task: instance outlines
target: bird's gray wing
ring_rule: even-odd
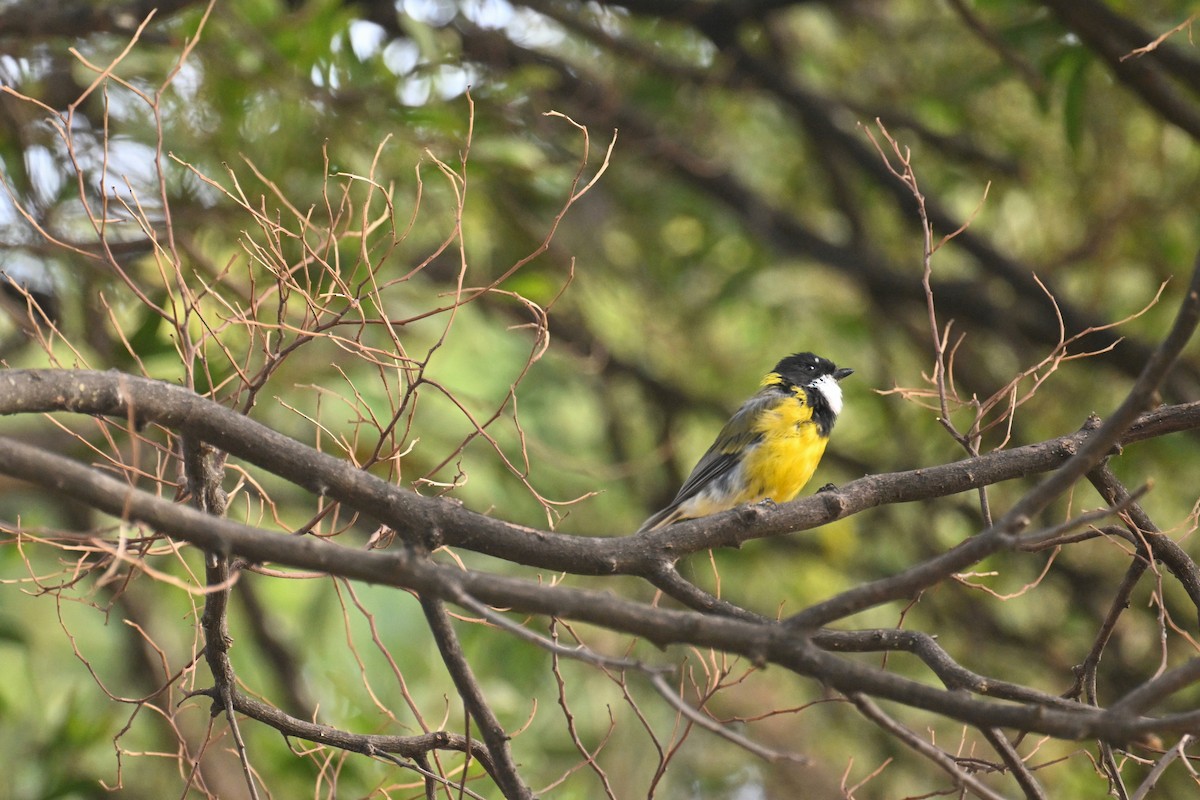
[[[669,519],[681,505],[736,468],[746,451],[763,437],[754,430],[754,423],[762,411],[779,401],[784,394],[777,387],[766,387],[744,403],[722,428],[714,442],[698,462],[670,504],[649,518],[638,531],[650,530],[675,519]]]

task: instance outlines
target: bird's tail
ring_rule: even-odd
[[[673,503],[654,514],[645,521],[639,528],[636,533],[643,533],[659,529],[685,518],[679,504]]]

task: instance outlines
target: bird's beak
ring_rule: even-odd
[[[840,368],[833,372],[834,379],[840,382],[843,379],[854,373],[854,370],[850,368]]]

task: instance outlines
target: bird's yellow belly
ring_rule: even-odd
[[[767,413],[758,427],[764,438],[747,454],[744,466],[744,495],[737,503],[751,503],[769,499],[781,504],[794,499],[814,473],[825,450],[828,438],[820,435],[817,425],[811,421],[811,409],[799,403],[785,403],[782,408]]]

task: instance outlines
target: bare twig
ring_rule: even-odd
[[[776,751],[758,744],[744,736],[730,729],[692,707],[679,696],[677,690],[670,685],[661,674],[656,673],[649,676],[650,683],[660,695],[673,707],[690,720],[705,729],[731,742],[758,757],[769,762],[785,761],[807,765],[813,763],[809,757],[796,754]]]
[[[417,761],[430,752],[445,750],[468,753],[481,764],[487,773],[495,778],[495,766],[484,743],[453,732],[438,730],[412,736],[349,733],[330,726],[297,718],[287,714],[274,706],[235,691],[232,695],[234,710],[274,728],[284,735],[370,756],[392,753]],[[205,690],[198,693],[212,697],[212,690]]]
[[[814,628],[882,602],[905,598],[972,564],[993,553],[1017,545],[1021,531],[1055,499],[1065,493],[1085,474],[1104,459],[1123,434],[1152,403],[1157,388],[1192,335],[1200,318],[1200,261],[1198,257],[1190,282],[1171,331],[1157,349],[1121,404],[1104,423],[1082,442],[1076,452],[1057,470],[1025,495],[993,525],[966,542],[941,555],[892,577],[861,585],[794,615],[788,622],[798,628]]]
[[[1151,42],[1143,46],[1134,49],[1124,55],[1120,56],[1119,61],[1122,62],[1132,58],[1138,58],[1154,51],[1165,41],[1177,33],[1185,29],[1190,27],[1197,17],[1197,14],[1192,14],[1179,24],[1159,36]]]
[[[593,751],[589,751],[580,738],[568,698],[567,685],[560,669],[559,660],[560,651],[556,649],[552,651],[552,669],[558,689],[558,700],[573,744],[584,759],[584,763],[597,776],[609,800],[617,800],[607,774],[595,758],[607,743],[615,727],[610,709],[610,726],[603,739]],[[558,649],[557,642],[558,637],[556,621],[551,621],[551,632],[554,644]]]
[[[1185,734],[1174,746],[1161,756],[1131,796],[1130,800],[1146,800],[1171,763],[1182,758],[1186,764],[1187,757],[1186,750],[1195,740],[1194,736]]]
[[[985,729],[981,731],[987,740],[999,754],[1005,765],[1012,772],[1027,800],[1047,800],[1047,796],[1044,790],[1034,777],[1014,747],[1005,736],[1003,732],[997,729]]]
[[[957,785],[985,800],[1004,800],[1003,796],[994,791],[959,766],[953,757],[931,744],[911,730],[891,718],[875,703],[865,695],[853,693],[847,697],[865,717],[906,745],[927,758],[950,775]]]

